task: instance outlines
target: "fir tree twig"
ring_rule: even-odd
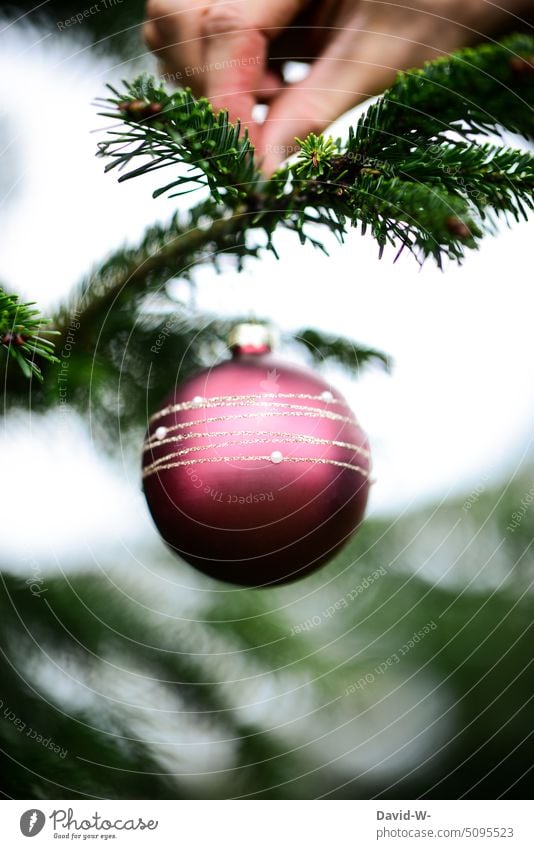
[[[248,135],[230,123],[226,111],[215,115],[207,99],[195,99],[188,88],[170,94],[146,76],[126,85],[123,93],[113,89],[105,115],[120,119],[123,127],[111,131],[99,147],[99,154],[110,159],[107,169],[123,168],[122,181],[168,166],[177,166],[176,175],[153,194],[157,196],[209,187],[212,198],[202,203],[206,211],[233,219],[232,230],[239,239],[254,225],[266,231],[267,247],[273,249],[272,235],[279,226],[295,231],[302,242],[309,240],[321,248],[323,243],[310,235],[308,224],[319,224],[342,239],[349,225],[369,229],[383,251],[386,244],[409,248],[420,260],[432,256],[440,268],[446,257],[461,262],[467,248],[475,248],[484,233],[494,231],[494,216],[511,214],[516,220],[532,208],[534,187],[534,158],[523,151],[476,144],[472,134],[509,129],[531,139],[534,135],[534,91],[531,58],[534,53],[534,38],[522,35],[464,50],[399,75],[396,82],[367,112],[350,131],[346,142],[312,134],[302,142],[297,162],[283,166],[268,180],[263,180]],[[213,241],[208,228],[206,241]]]
[[[42,360],[52,363],[57,363],[58,359],[54,355],[54,346],[52,342],[40,335],[44,333],[48,335],[57,334],[56,330],[45,328],[49,320],[42,317],[37,309],[32,309],[34,302],[21,303],[17,295],[9,295],[0,287],[0,346],[7,356],[17,363],[25,377],[35,376],[40,381],[44,378],[38,361]]]

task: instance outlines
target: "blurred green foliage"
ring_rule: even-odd
[[[118,565],[108,570],[58,576],[55,570],[45,570],[32,588],[33,565],[26,580],[2,573],[0,756],[3,794],[16,797],[195,798],[247,796],[265,798],[366,798],[377,795],[386,798],[530,797],[533,759],[532,549],[534,514],[527,510],[517,528],[508,529],[530,483],[525,479],[512,485],[503,499],[501,488],[477,493],[475,498],[414,512],[389,523],[369,518],[350,545],[327,568],[297,584],[259,592],[236,589],[199,577],[156,542],[147,551],[135,554],[147,568]],[[28,727],[68,752],[64,757],[28,736]]]
[[[5,11],[13,11],[15,17],[22,12],[27,14],[29,22],[40,25],[57,34],[68,33],[92,44],[92,49],[102,55],[113,54],[123,56],[128,59],[134,59],[146,53],[140,34],[140,27],[144,16],[145,0],[106,0],[100,3],[100,11],[95,14],[87,14],[80,23],[76,21],[71,25],[64,25],[66,21],[96,5],[82,0],[53,0],[37,5],[29,0],[18,0],[9,4]]]

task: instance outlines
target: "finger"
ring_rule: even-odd
[[[203,80],[193,72],[200,65],[202,56],[201,17],[203,10],[211,5],[210,0],[148,0],[146,9],[147,20],[143,28],[143,36],[150,49],[154,51],[167,70],[169,77],[182,85],[190,85],[195,93],[202,94],[201,85]]]
[[[143,39],[145,43],[151,51],[156,51],[161,45],[158,26],[152,21],[148,19],[143,25],[142,31]]]
[[[280,74],[273,70],[267,70],[263,75],[260,85],[255,94],[258,102],[265,103],[269,103],[270,102],[279,95],[284,87],[284,82]]]
[[[205,93],[215,107],[227,109],[233,121],[240,120],[249,127],[252,136],[257,136],[257,127],[253,119],[253,109],[258,99],[258,92],[265,92],[266,62],[268,40],[290,21],[302,4],[299,0],[277,0],[268,4],[263,0],[216,0],[202,15],[202,33],[205,39],[204,63],[203,70],[205,77]]]
[[[422,63],[427,58],[453,48],[455,39],[452,26],[446,33],[441,26],[439,40],[435,36],[436,24],[427,14],[412,16],[410,21],[404,20],[393,11],[388,11],[388,16],[368,18],[364,30],[353,24],[343,29],[314,64],[307,78],[300,83],[288,87],[272,102],[259,141],[259,152],[264,154],[263,170],[270,174],[284,158],[283,152],[292,148],[296,136],[303,138],[311,132],[320,133],[346,111],[371,96],[382,91],[392,83],[398,70]]]

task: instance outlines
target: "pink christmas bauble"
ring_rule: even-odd
[[[367,439],[342,395],[310,371],[275,360],[265,344],[235,346],[233,359],[205,370],[181,384],[151,419],[144,447],[143,468],[144,490],[153,519],[165,541],[186,561],[215,578],[246,586],[262,586],[294,580],[320,567],[347,541],[363,517],[369,490],[370,456]]]

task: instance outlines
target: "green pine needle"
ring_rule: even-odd
[[[0,287],[0,342],[1,348],[7,356],[16,362],[26,378],[34,376],[42,382],[43,376],[38,360],[43,360],[53,364],[59,362],[58,358],[53,355],[54,345],[50,340],[43,338],[40,334],[45,333],[50,336],[58,331],[43,329],[49,321],[40,315],[39,311],[33,308],[34,302],[20,303],[17,295],[9,295]]]
[[[330,170],[334,155],[339,152],[339,145],[330,137],[318,136],[314,133],[310,133],[306,139],[302,140],[297,137],[296,140],[300,147],[297,162],[294,168],[294,173],[302,179],[313,179],[317,177],[322,177],[326,172]]]

